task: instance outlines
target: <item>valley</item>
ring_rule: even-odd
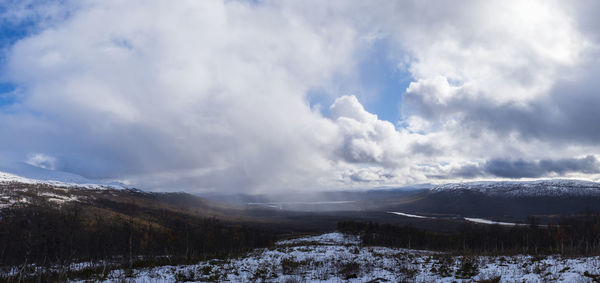
[[[287,280],[327,280],[335,282],[342,280],[406,280],[420,282],[431,280],[494,279],[508,266],[516,276],[532,276],[539,279],[594,278],[575,271],[549,275],[532,273],[531,267],[517,267],[500,262],[529,261],[528,255],[549,257],[539,262],[558,264],[565,270],[585,270],[577,266],[597,265],[598,240],[587,229],[600,226],[597,207],[599,185],[593,183],[551,180],[533,183],[497,183],[469,184],[347,191],[324,192],[305,195],[301,198],[294,195],[196,195],[180,192],[147,192],[120,185],[82,184],[52,180],[17,178],[6,173],[0,183],[0,238],[3,278],[9,281],[40,276],[62,280],[93,277],[108,280],[127,277],[132,280],[211,280],[283,282]],[[346,268],[332,259],[342,257],[363,267],[366,262],[377,262],[351,276],[339,270]],[[466,255],[479,267],[477,276],[465,277],[458,273]],[[432,272],[440,268],[432,260],[443,255],[448,271]],[[555,242],[554,237],[566,232],[573,240]],[[56,268],[85,261],[79,268]],[[561,259],[561,255],[581,258],[574,261]],[[290,263],[294,269],[283,271],[281,266]],[[317,234],[325,236],[287,240]],[[573,236],[589,234],[590,238]],[[509,202],[511,208],[501,208]],[[327,234],[336,231],[346,234]],[[539,237],[549,233],[550,238]],[[458,239],[463,245],[454,245]]]

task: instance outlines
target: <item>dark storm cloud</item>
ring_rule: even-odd
[[[431,120],[442,120],[447,117],[459,117],[462,126],[461,130],[477,134],[483,130],[490,131],[502,137],[508,134],[515,133],[525,141],[532,140],[541,140],[558,146],[563,144],[576,145],[598,145],[600,140],[600,82],[597,78],[600,67],[588,65],[576,70],[571,75],[577,77],[577,80],[565,79],[559,80],[547,94],[524,104],[519,102],[507,102],[499,104],[488,98],[465,95],[459,92],[451,100],[443,104],[432,103],[421,95],[407,94],[405,101],[407,107],[411,107],[420,115]]]
[[[429,143],[415,143],[410,146],[410,152],[414,154],[421,154],[427,156],[432,156],[436,155],[441,154],[444,152],[434,145]]]
[[[519,160],[514,161],[498,159],[486,162],[483,168],[484,172],[498,177],[515,178],[522,178],[527,177],[531,178],[542,177],[552,173],[563,175],[570,172],[576,172],[590,174],[599,172],[599,165],[596,159],[592,155],[587,157],[578,159],[576,158],[569,158],[554,160],[529,161]]]
[[[467,95],[461,90],[445,103],[432,103],[420,93],[414,94],[409,93],[405,99],[405,107],[410,107],[424,118],[435,121],[442,121],[449,117],[456,117],[460,122],[460,131],[476,136],[483,131],[494,133],[500,138],[510,134],[515,134],[524,142],[536,140],[559,147],[565,145],[575,145],[592,146],[599,145],[600,137],[600,82],[597,78],[600,68],[591,64],[573,71],[571,75],[577,77],[577,80],[567,79],[560,79],[546,94],[525,103],[519,102],[507,102],[499,104],[486,97]]]
[[[583,158],[579,158],[547,159],[534,161],[528,160],[491,159],[480,165],[467,165],[451,171],[449,176],[438,176],[438,178],[450,177],[451,178],[464,178],[485,177],[490,176],[506,178],[536,178],[548,176],[550,174],[555,174],[562,175],[573,172],[589,174],[600,173],[600,164],[594,156],[588,156]]]
[[[570,82],[563,82],[556,85],[546,99],[534,101],[526,107],[514,104],[495,107],[489,104],[483,104],[475,105],[472,110],[467,112],[465,121],[474,128],[479,128],[483,127],[494,130],[500,134],[516,132],[525,139],[536,139],[560,143],[596,145],[600,139],[600,113],[599,109],[600,103],[600,82],[592,74],[597,74],[599,70],[585,69],[586,75],[582,75],[583,79],[576,83]]]

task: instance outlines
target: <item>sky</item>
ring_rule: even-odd
[[[74,173],[92,179],[120,181],[146,190],[204,192],[254,192],[347,189],[480,180],[524,180],[546,178],[572,178],[600,181],[600,53],[600,3],[590,1],[359,1],[115,0],[10,0],[0,3],[0,158],[6,162],[23,162],[45,169]]]

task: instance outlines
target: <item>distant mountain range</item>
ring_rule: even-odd
[[[0,183],[6,183],[11,182],[31,184],[43,184],[66,187],[72,187],[99,188],[103,187],[107,188],[120,189],[128,188],[129,187],[121,183],[113,182],[104,182],[95,180],[91,180],[79,175],[67,172],[46,169],[34,166],[26,163],[18,162],[11,163],[0,163]]]
[[[495,181],[460,183],[454,183],[434,186],[429,189],[432,192],[437,192],[442,193],[447,192],[451,192],[459,193],[465,191],[478,192],[490,196],[521,197],[551,197],[588,196],[600,196],[600,183],[587,181],[564,179],[555,179],[553,180],[523,181]]]
[[[25,164],[14,164],[10,166],[0,165],[0,210],[43,202],[59,206],[65,203],[80,204],[84,206],[111,209],[127,204],[146,209],[163,209],[203,217],[217,217],[223,219],[254,222],[287,221],[303,213],[318,213],[331,215],[330,221],[350,215],[356,219],[368,214],[368,219],[380,219],[377,213],[390,211],[418,215],[441,217],[481,217],[499,220],[518,221],[532,215],[540,217],[556,217],[600,210],[600,183],[576,180],[498,181],[457,183],[438,185],[423,185],[395,188],[379,188],[368,190],[346,190],[308,193],[304,192],[266,195],[234,194],[202,194],[145,192],[117,183],[98,182],[70,173],[44,169]]]
[[[544,218],[586,213],[587,212],[600,212],[600,183],[575,180],[540,180],[536,181],[519,182],[515,181],[457,183],[432,186],[408,198],[387,199],[382,205],[381,209],[422,215],[474,217],[486,217],[513,221],[532,216]]]

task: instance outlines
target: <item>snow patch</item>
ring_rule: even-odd
[[[470,222],[472,222],[480,224],[488,224],[492,225],[495,224],[503,226],[527,226],[528,224],[519,223],[503,222],[494,221],[486,219],[478,218],[470,218],[464,217],[464,219]]]
[[[370,282],[470,282],[500,278],[500,282],[591,282],[600,269],[600,257],[564,258],[557,256],[551,256],[541,259],[523,255],[511,256],[476,256],[468,257],[447,255],[443,253],[384,247],[361,247],[354,237],[336,233],[323,234],[278,242],[275,248],[267,249],[257,249],[243,257],[224,260],[210,260],[191,265],[165,266],[133,270],[133,278],[126,279],[127,273],[123,270],[117,270],[110,273],[106,282],[122,279],[135,282],[212,281],[229,282]],[[476,267],[467,274],[461,269],[467,261]]]
[[[428,219],[438,219],[435,217],[431,217],[418,215],[410,214],[399,212],[388,212],[388,213],[397,215],[402,216],[413,218]]]

